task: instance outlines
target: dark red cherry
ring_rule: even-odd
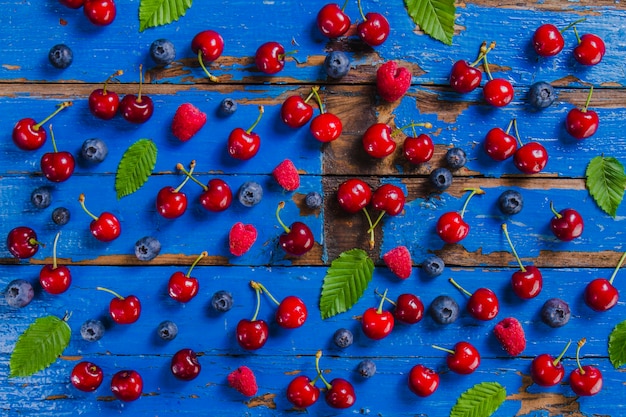
[[[313,113],[313,107],[307,103],[305,99],[298,95],[294,95],[287,98],[281,106],[281,112],[280,110],[281,120],[288,126],[294,128],[298,128],[303,126],[311,120]]]
[[[42,172],[47,179],[53,182],[62,182],[67,180],[73,174],[75,167],[75,161],[73,156],[70,152],[64,151],[58,151],[52,127],[50,126],[51,139],[53,147],[53,152],[48,152],[43,155],[40,161],[40,165]]]
[[[285,64],[285,57],[286,55],[284,47],[278,42],[267,42],[258,47],[255,54],[255,64],[260,71],[267,74],[273,74],[277,73],[283,69]]]
[[[356,178],[352,178],[345,181],[339,185],[337,192],[337,199],[342,209],[351,214],[358,212],[367,206],[370,202],[372,198],[372,193],[371,188],[368,184],[361,180]]]
[[[510,124],[506,131],[498,127],[491,129],[487,134],[483,143],[484,150],[488,156],[497,161],[503,161],[514,155],[517,149],[517,139],[508,133],[511,125]]]
[[[595,65],[601,62],[606,50],[604,41],[599,36],[592,34],[585,34],[580,37],[578,45],[574,49],[573,54],[576,61],[583,65]]]
[[[424,306],[420,298],[415,295],[406,293],[399,296],[396,301],[396,305],[393,313],[396,320],[408,324],[414,324],[418,322],[423,318]]]
[[[105,26],[111,24],[114,20],[117,12],[115,2],[112,0],[85,0],[83,7],[84,14],[91,23],[98,26]]]
[[[310,131],[314,138],[321,142],[330,142],[338,139],[342,132],[342,123],[339,117],[331,113],[323,113],[313,118],[310,125]]]
[[[473,373],[478,367],[481,359],[478,350],[471,344],[462,340],[461,342],[456,343],[453,349],[448,349],[433,345],[434,348],[444,351],[448,353],[446,360],[449,369],[457,374],[466,375]]]
[[[119,70],[108,78],[104,83],[103,87],[95,90],[90,93],[88,100],[88,106],[92,114],[97,117],[104,120],[111,120],[119,110],[119,104],[120,100],[118,95],[114,92],[108,90],[108,84],[111,79],[123,74],[123,70]]]
[[[16,146],[20,149],[29,151],[41,148],[47,139],[47,134],[45,130],[42,126],[62,110],[73,105],[70,101],[59,104],[54,112],[40,122],[38,124],[33,118],[24,118],[20,120],[14,125],[12,133],[12,139]]]
[[[388,21],[382,14],[374,12],[370,12],[363,16],[363,20],[357,24],[357,31],[358,35],[364,42],[370,46],[378,46],[385,42],[389,35],[390,31],[390,26]]]
[[[491,105],[497,107],[501,107],[505,106],[511,102],[514,96],[514,89],[510,82],[503,79],[497,78],[488,81],[483,88],[483,95],[486,101]]]
[[[403,211],[406,199],[404,192],[400,187],[392,184],[384,184],[375,190],[372,196],[372,204],[375,209],[383,211],[392,216],[395,216],[399,214]]]
[[[312,249],[315,243],[313,234],[310,228],[304,223],[297,221],[293,223],[288,228],[286,225],[280,218],[279,213],[284,207],[284,203],[282,200],[278,206],[276,213],[277,220],[284,230],[284,232],[279,237],[279,246],[288,254],[296,256],[300,256],[303,255]]]
[[[264,107],[259,105],[259,113],[254,123],[246,130],[242,128],[236,128],[232,130],[228,138],[227,149],[230,156],[236,159],[242,160],[246,160],[250,159],[256,155],[260,149],[261,139],[259,135],[253,131],[253,130],[259,122],[264,112]]]
[[[439,374],[433,370],[421,364],[419,365],[415,365],[410,371],[408,377],[408,384],[409,388],[412,392],[420,397],[426,397],[432,395],[438,388],[440,380]]]
[[[317,14],[316,22],[319,29],[323,35],[329,38],[335,38],[345,35],[351,24],[350,18],[348,16],[338,4],[331,3],[323,6]]]
[[[571,341],[569,341],[559,356],[555,359],[552,355],[546,354],[541,354],[535,357],[531,363],[530,372],[531,378],[535,384],[545,387],[553,386],[560,383],[565,375],[565,371],[563,366],[561,360],[571,343]]]
[[[38,251],[41,244],[37,239],[37,235],[35,231],[29,227],[23,226],[19,226],[10,231],[7,236],[7,248],[13,256],[19,259],[25,259],[34,256]]]
[[[325,395],[325,399],[328,405],[334,408],[343,409],[351,407],[356,401],[356,397],[353,385],[347,380],[340,378],[336,378],[330,381],[330,388],[328,388]]]
[[[584,227],[584,221],[581,215],[575,210],[571,208],[567,208],[557,212],[556,212],[551,201],[550,206],[551,210],[554,214],[550,221],[550,227],[553,233],[559,240],[566,241],[570,241],[578,237],[582,234]]]
[[[288,401],[298,408],[306,408],[316,403],[320,395],[320,389],[313,385],[313,383],[306,375],[299,375],[292,380],[287,387],[286,394]]]
[[[267,324],[264,320],[253,320],[241,319],[236,326],[236,335],[238,343],[243,349],[250,350],[256,350],[262,347],[267,341],[269,333],[269,328]]]
[[[482,72],[477,68],[473,66],[465,60],[460,60],[455,62],[451,70],[449,82],[451,87],[456,91],[460,93],[467,93],[476,89],[480,84],[482,80]]]
[[[137,371],[131,370],[121,370],[114,374],[111,380],[111,390],[115,397],[122,401],[126,402],[135,401],[142,395],[143,389],[143,380],[141,376]]]
[[[101,385],[104,375],[102,369],[97,365],[88,361],[82,361],[75,365],[70,374],[70,381],[74,387],[83,392],[93,392]]]
[[[513,156],[515,166],[522,172],[528,174],[535,174],[541,172],[545,167],[548,161],[548,154],[546,149],[539,142],[528,142],[516,150]]]
[[[545,57],[548,57],[556,55],[564,48],[564,39],[559,29],[554,24],[543,24],[536,29],[533,35],[532,40],[533,47],[538,55]]]
[[[172,374],[177,378],[181,380],[188,381],[195,379],[199,374],[201,370],[201,365],[198,360],[196,352],[188,348],[184,348],[175,353],[171,360],[170,367]]]
[[[403,147],[403,153],[408,162],[415,164],[419,164],[427,162],[431,160],[434,153],[434,145],[430,136],[426,134],[420,134],[416,137],[408,137],[404,140]]]

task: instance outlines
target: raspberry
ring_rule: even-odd
[[[392,249],[383,255],[383,259],[385,263],[396,276],[402,279],[406,279],[410,276],[412,269],[412,263],[410,254],[408,248],[404,246],[399,246],[393,249]]]
[[[178,107],[173,119],[172,126],[172,132],[180,141],[187,141],[190,139],[203,127],[206,122],[207,118],[206,114],[190,103],[184,103]]]
[[[526,346],[525,333],[520,323],[516,318],[509,317],[502,320],[495,326],[494,331],[496,337],[499,341],[506,352],[512,356],[516,356],[522,353]]]
[[[377,90],[382,99],[388,102],[394,102],[402,97],[410,87],[412,75],[405,67],[398,67],[394,61],[388,61],[378,68],[376,76]]]
[[[273,171],[272,173],[275,179],[281,187],[283,187],[287,191],[293,191],[297,189],[300,185],[300,178],[296,168],[291,160],[286,159],[278,165]]]
[[[227,379],[230,386],[238,391],[242,394],[246,396],[252,396],[257,393],[258,389],[255,376],[252,370],[245,366],[241,366],[235,370],[228,375]]]
[[[243,224],[241,221],[233,225],[229,233],[229,248],[232,255],[241,256],[249,250],[256,240],[258,234],[256,228],[250,224]]]

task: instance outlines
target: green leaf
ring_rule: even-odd
[[[454,0],[404,0],[409,15],[412,19],[424,32],[440,42],[451,45],[454,32],[455,15],[456,9]]]
[[[118,199],[131,194],[138,190],[148,179],[152,172],[156,163],[157,153],[156,145],[150,139],[140,139],[129,147],[125,152],[118,166],[116,175],[115,186]]]
[[[624,166],[616,159],[612,157],[597,156],[591,160],[586,169],[586,186],[591,196],[602,210],[613,217],[616,216],[617,209],[623,199],[626,182],[626,176],[624,173]]]
[[[615,326],[609,336],[608,347],[609,358],[615,369],[616,369],[626,364],[626,320],[625,320]]]
[[[69,344],[71,334],[71,330],[66,321],[55,316],[47,316],[36,319],[19,337],[10,358],[10,377],[26,377],[46,368],[55,362]]]
[[[335,315],[346,311],[352,307],[359,299],[363,294],[373,276],[374,264],[365,251],[361,249],[354,249],[341,253],[331,264],[324,279],[320,301],[320,307],[322,319],[330,318]]]
[[[506,397],[506,390],[498,382],[483,382],[473,386],[461,394],[451,411],[450,417],[489,417],[497,410],[504,401]]]
[[[139,8],[139,17],[140,25],[139,32],[143,31],[148,28],[165,25],[177,20],[181,17],[185,15],[186,11],[192,6],[192,0],[141,0]]]

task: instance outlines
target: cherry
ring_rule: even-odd
[[[478,367],[481,359],[478,350],[471,344],[462,340],[461,342],[456,343],[453,349],[449,349],[433,345],[431,346],[434,348],[449,353],[446,358],[447,365],[451,371],[460,374],[465,375],[473,373]]]
[[[265,321],[257,318],[260,308],[260,300],[261,290],[259,286],[255,285],[251,281],[251,287],[255,290],[256,296],[256,307],[255,312],[251,320],[245,319],[241,319],[236,326],[236,336],[238,344],[245,350],[256,350],[264,346],[267,341],[269,333],[269,327]]]
[[[35,255],[39,249],[39,245],[43,245],[37,240],[37,235],[35,231],[29,227],[23,226],[18,226],[10,231],[7,236],[7,247],[10,253],[15,257],[19,259],[24,259],[29,258]]]
[[[538,55],[545,57],[555,56],[564,48],[564,40],[561,32],[554,24],[543,24],[536,29],[533,35],[532,40],[533,47]]]
[[[113,321],[119,324],[131,324],[135,322],[139,319],[141,312],[141,305],[140,301],[136,296],[132,295],[125,297],[109,289],[102,287],[96,287],[96,289],[107,292],[113,295],[115,297],[110,301],[109,308],[109,313]]]
[[[465,238],[468,234],[470,229],[469,225],[463,218],[465,211],[470,200],[475,194],[484,194],[484,191],[479,188],[469,188],[464,191],[472,191],[467,198],[460,213],[456,212],[447,212],[440,216],[436,225],[436,231],[439,237],[445,242],[450,244],[459,242]]]
[[[482,61],[484,56],[495,47],[495,42],[492,42],[488,48],[485,41],[481,45],[479,54],[476,60],[472,63],[462,60],[456,61],[453,65],[449,80],[450,85],[457,93],[467,93],[476,89],[480,84],[482,80],[482,73],[479,69],[475,67],[478,63]]]
[[[471,293],[459,285],[453,278],[449,278],[449,282],[470,298],[467,304],[467,310],[473,318],[485,321],[490,320],[496,317],[499,311],[499,302],[495,293],[491,290],[487,288],[479,288],[473,293]]]
[[[246,131],[242,128],[236,128],[232,130],[228,138],[227,147],[229,155],[235,159],[244,160],[249,160],[257,154],[260,148],[261,140],[259,135],[252,131],[259,122],[264,112],[264,108],[261,104],[259,107],[259,113],[254,123]]]
[[[192,175],[192,171],[186,171],[180,164],[176,167],[184,172],[187,177],[202,187],[204,191],[200,196],[199,200],[202,206],[207,210],[213,212],[220,212],[226,210],[232,204],[232,191],[228,184],[223,180],[218,178],[212,179],[205,185],[203,184]]]
[[[114,374],[111,381],[111,390],[115,397],[122,401],[126,402],[135,401],[141,396],[143,389],[143,380],[141,376],[137,371],[131,370],[121,370]]]
[[[388,37],[390,32],[390,28],[388,20],[380,13],[370,12],[364,15],[361,5],[361,1],[358,0],[358,7],[362,18],[361,22],[357,24],[357,32],[360,39],[369,46],[378,46],[385,42]]]
[[[191,277],[191,274],[194,268],[204,257],[208,256],[208,252],[204,251],[199,254],[189,268],[186,274],[180,271],[178,271],[172,274],[168,282],[168,293],[171,298],[182,303],[188,302],[197,295],[199,288],[199,282],[195,277]]]
[[[390,334],[394,326],[394,315],[388,311],[383,311],[383,305],[386,298],[387,291],[385,291],[377,308],[369,307],[371,308],[366,309],[361,319],[361,324],[364,334],[371,339],[378,340],[385,338]]]
[[[586,287],[584,293],[584,300],[587,305],[594,310],[599,312],[606,311],[612,308],[616,305],[619,298],[619,291],[613,286],[613,282],[626,257],[626,253],[624,253],[620,259],[610,278],[611,279],[598,278],[591,281]]]
[[[550,221],[550,227],[553,233],[559,240],[566,241],[570,241],[578,237],[582,234],[584,227],[584,222],[582,217],[576,210],[569,208],[564,209],[559,212],[557,212],[554,208],[552,200],[550,203],[550,208],[554,215]]]
[[[123,70],[119,70],[106,79],[102,88],[93,90],[90,94],[88,100],[88,106],[92,114],[100,119],[109,120],[113,118],[118,111],[119,107],[119,96],[114,92],[107,90],[108,83],[114,78],[123,74]]]
[[[116,6],[114,0],[85,0],[83,7],[84,14],[91,23],[98,26],[105,26],[111,24],[114,20],[116,16]]]
[[[408,385],[410,390],[415,394],[421,397],[426,397],[432,395],[438,388],[440,379],[439,374],[423,365],[419,364],[416,365],[410,370],[408,378]]]
[[[273,42],[267,42],[258,47],[255,54],[255,64],[260,71],[267,74],[274,74],[279,72],[284,68],[286,53],[284,48],[280,43],[271,41]]]
[[[578,41],[578,45],[573,49],[573,54],[576,61],[583,65],[591,66],[600,63],[604,55],[606,50],[604,41],[599,36],[592,34],[585,34],[580,37],[575,26],[574,31]]]
[[[85,361],[81,361],[73,367],[70,376],[70,381],[74,387],[83,392],[93,392],[100,386],[103,381],[103,371],[99,366],[91,362]]]
[[[87,209],[84,202],[85,198],[84,194],[80,194],[79,201],[84,211],[93,219],[90,224],[90,231],[95,238],[103,242],[109,242],[119,237],[121,230],[121,226],[117,217],[111,213],[107,212],[103,212],[98,218]]]
[[[505,106],[511,102],[514,96],[514,91],[513,87],[509,81],[502,79],[491,79],[483,86],[483,95],[486,101],[493,106],[497,107],[501,107]]]
[[[12,133],[12,139],[16,146],[20,149],[29,151],[41,148],[45,142],[47,137],[46,131],[41,127],[62,110],[73,105],[72,102],[67,101],[58,104],[56,110],[42,121],[38,123],[32,118],[24,118],[20,120],[14,125]]]
[[[591,86],[584,107],[580,109],[574,108],[569,111],[566,117],[565,126],[568,133],[575,138],[579,140],[590,137],[596,133],[599,125],[599,118],[596,112],[592,110],[588,110],[588,106],[590,102],[593,91],[593,86]]]
[[[513,254],[519,265],[520,270],[513,273],[511,279],[511,283],[513,291],[517,296],[523,299],[530,299],[536,297],[542,291],[543,279],[540,270],[536,267],[531,265],[531,266],[524,267],[517,253],[508,233],[508,229],[506,224],[502,224],[502,229]]]
[[[577,396],[591,396],[595,395],[601,391],[603,383],[603,379],[601,371],[597,368],[591,365],[581,366],[580,361],[580,356],[579,356],[581,347],[586,343],[586,339],[584,338],[578,341],[576,353],[577,369],[573,370],[570,374],[569,382],[572,389]]]
[[[371,187],[361,179],[353,178],[345,181],[340,184],[337,191],[337,196],[338,202],[342,209],[348,213],[353,214],[364,209],[370,202],[372,198],[372,194]]]
[[[59,3],[69,8],[76,9],[82,7],[85,1],[86,0],[59,0]]]
[[[170,186],[166,186],[160,189],[156,198],[156,209],[159,214],[165,218],[172,219],[180,217],[187,209],[188,202],[186,194],[180,191],[189,179],[195,167],[195,160],[190,163],[190,170],[179,186],[175,188]],[[181,170],[187,174],[182,164],[178,163],[176,169]]]
[[[61,232],[58,232],[55,237],[53,245],[53,263],[44,265],[40,271],[39,277],[39,281],[43,289],[50,294],[59,294],[65,292],[71,284],[72,279],[69,268],[63,265],[57,265],[57,243]]]
[[[218,78],[211,74],[206,67],[204,61],[213,62],[221,56],[224,48],[224,41],[222,37],[218,32],[211,30],[206,30],[200,32],[193,37],[191,44],[191,48],[194,53],[197,54],[199,63],[205,73],[211,82],[218,82]]]
[[[406,197],[402,189],[392,184],[383,184],[373,192],[371,201],[374,209],[381,211],[376,220],[372,223],[368,213],[364,211],[371,227],[367,230],[370,234],[370,247],[374,247],[374,230],[378,225],[385,214],[395,216],[399,214],[403,211],[406,199]]]
[[[356,397],[354,388],[350,382],[341,378],[336,378],[331,380],[327,387],[327,390],[325,395],[325,399],[328,405],[334,408],[343,409],[351,407],[356,401]]]
[[[483,143],[484,150],[488,156],[497,161],[503,161],[514,155],[517,149],[517,139],[513,136],[509,134],[511,127],[515,127],[516,134],[519,138],[516,119],[512,119],[505,131],[499,127],[493,128],[488,132]]]
[[[350,27],[351,23],[349,16],[343,12],[347,4],[347,0],[342,7],[334,3],[327,4],[320,9],[317,15],[316,21],[319,29],[323,35],[329,38],[337,38],[343,36]]]
[[[249,284],[256,290],[257,286],[260,291],[265,293],[278,307],[275,316],[277,324],[284,328],[291,329],[301,327],[305,322],[308,316],[308,311],[302,299],[295,296],[287,296],[280,302],[271,294],[263,284],[253,281]]]
[[[426,134],[421,134],[416,137],[414,136],[405,138],[403,145],[403,153],[407,161],[413,164],[421,164],[430,161],[434,153],[434,145],[430,136]]]
[[[550,354],[541,354],[534,358],[530,366],[530,374],[533,381],[538,385],[546,387],[553,386],[561,382],[565,373],[561,360],[571,344],[570,340],[557,358],[553,358]]]
[[[294,128],[298,128],[303,126],[311,120],[313,113],[313,107],[307,103],[314,96],[313,90],[306,99],[304,99],[298,95],[291,96],[286,99],[281,106],[280,115],[283,122],[288,126]],[[314,87],[315,89],[319,89],[319,87]]]
[[[54,135],[51,124],[49,128],[50,129],[51,139],[53,147],[53,153],[45,153],[42,157],[40,163],[41,169],[45,177],[52,182],[62,182],[68,179],[73,174],[75,166],[75,161],[73,156],[70,152],[64,151],[58,152]]]
[[[534,141],[523,144],[520,142],[521,146],[516,150],[513,156],[515,166],[522,172],[528,174],[536,174],[543,170],[547,164],[548,160],[548,153],[544,146],[539,143]]]
[[[306,408],[314,404],[319,399],[320,393],[320,389],[314,385],[317,378],[312,381],[306,375],[299,375],[292,380],[287,387],[286,394],[288,401],[298,408]]]
[[[312,89],[319,106],[320,114],[313,118],[310,125],[310,131],[316,140],[324,143],[333,141],[340,137],[343,129],[341,119],[334,114],[326,112],[325,108],[320,97],[317,89]]]
[[[278,205],[276,212],[276,217],[280,225],[283,227],[284,231],[279,237],[279,245],[288,255],[300,256],[306,253],[312,249],[315,243],[313,234],[310,228],[305,224],[299,221],[292,223],[290,227],[287,227],[285,223],[281,220],[279,212],[284,208],[285,204],[282,200]]]
[[[189,348],[185,348],[178,351],[173,355],[170,366],[171,371],[174,376],[180,380],[189,381],[195,379],[199,374],[201,370],[201,366],[198,360],[196,352]]]
[[[142,80],[143,76],[142,64],[139,68],[140,75],[139,80],[139,90],[137,95],[130,94],[126,94],[122,99],[119,106],[120,113],[124,119],[132,123],[143,123],[150,119],[154,110],[154,105],[152,99],[145,95],[142,96],[141,92],[143,84]]]
[[[423,318],[424,306],[420,298],[412,294],[405,293],[398,296],[393,313],[395,320],[408,324],[414,324],[419,322]]]
[[[383,158],[393,153],[396,148],[396,144],[392,136],[391,127],[385,123],[375,123],[366,130],[362,139],[362,143],[365,151],[371,156],[375,158]]]

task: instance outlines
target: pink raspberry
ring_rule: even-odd
[[[499,341],[506,352],[511,356],[516,356],[520,354],[525,350],[526,344],[525,333],[519,321],[511,316],[502,320],[495,326],[494,331],[496,337]]]
[[[249,250],[256,240],[258,234],[256,228],[250,224],[243,224],[241,221],[233,225],[229,233],[229,248],[231,253],[236,256],[241,256]]]
[[[388,102],[393,102],[401,98],[406,93],[410,86],[412,76],[408,69],[402,67],[398,67],[394,61],[388,61],[379,67],[376,74],[377,90],[382,99]]]
[[[412,262],[409,250],[406,246],[399,246],[392,249],[383,255],[383,261],[395,275],[402,279],[407,279],[410,275],[412,271]]]
[[[241,366],[230,373],[227,378],[228,382],[230,386],[238,391],[242,394],[246,396],[253,396],[258,392],[258,388],[255,376],[252,370],[245,366]]]
[[[272,172],[273,176],[280,186],[284,188],[287,191],[293,191],[297,189],[300,185],[300,178],[297,170],[295,166],[291,160],[286,159],[278,165]]]
[[[183,142],[187,141],[193,137],[204,125],[206,122],[207,118],[206,114],[190,103],[184,103],[179,106],[174,116],[171,127],[173,135]]]

